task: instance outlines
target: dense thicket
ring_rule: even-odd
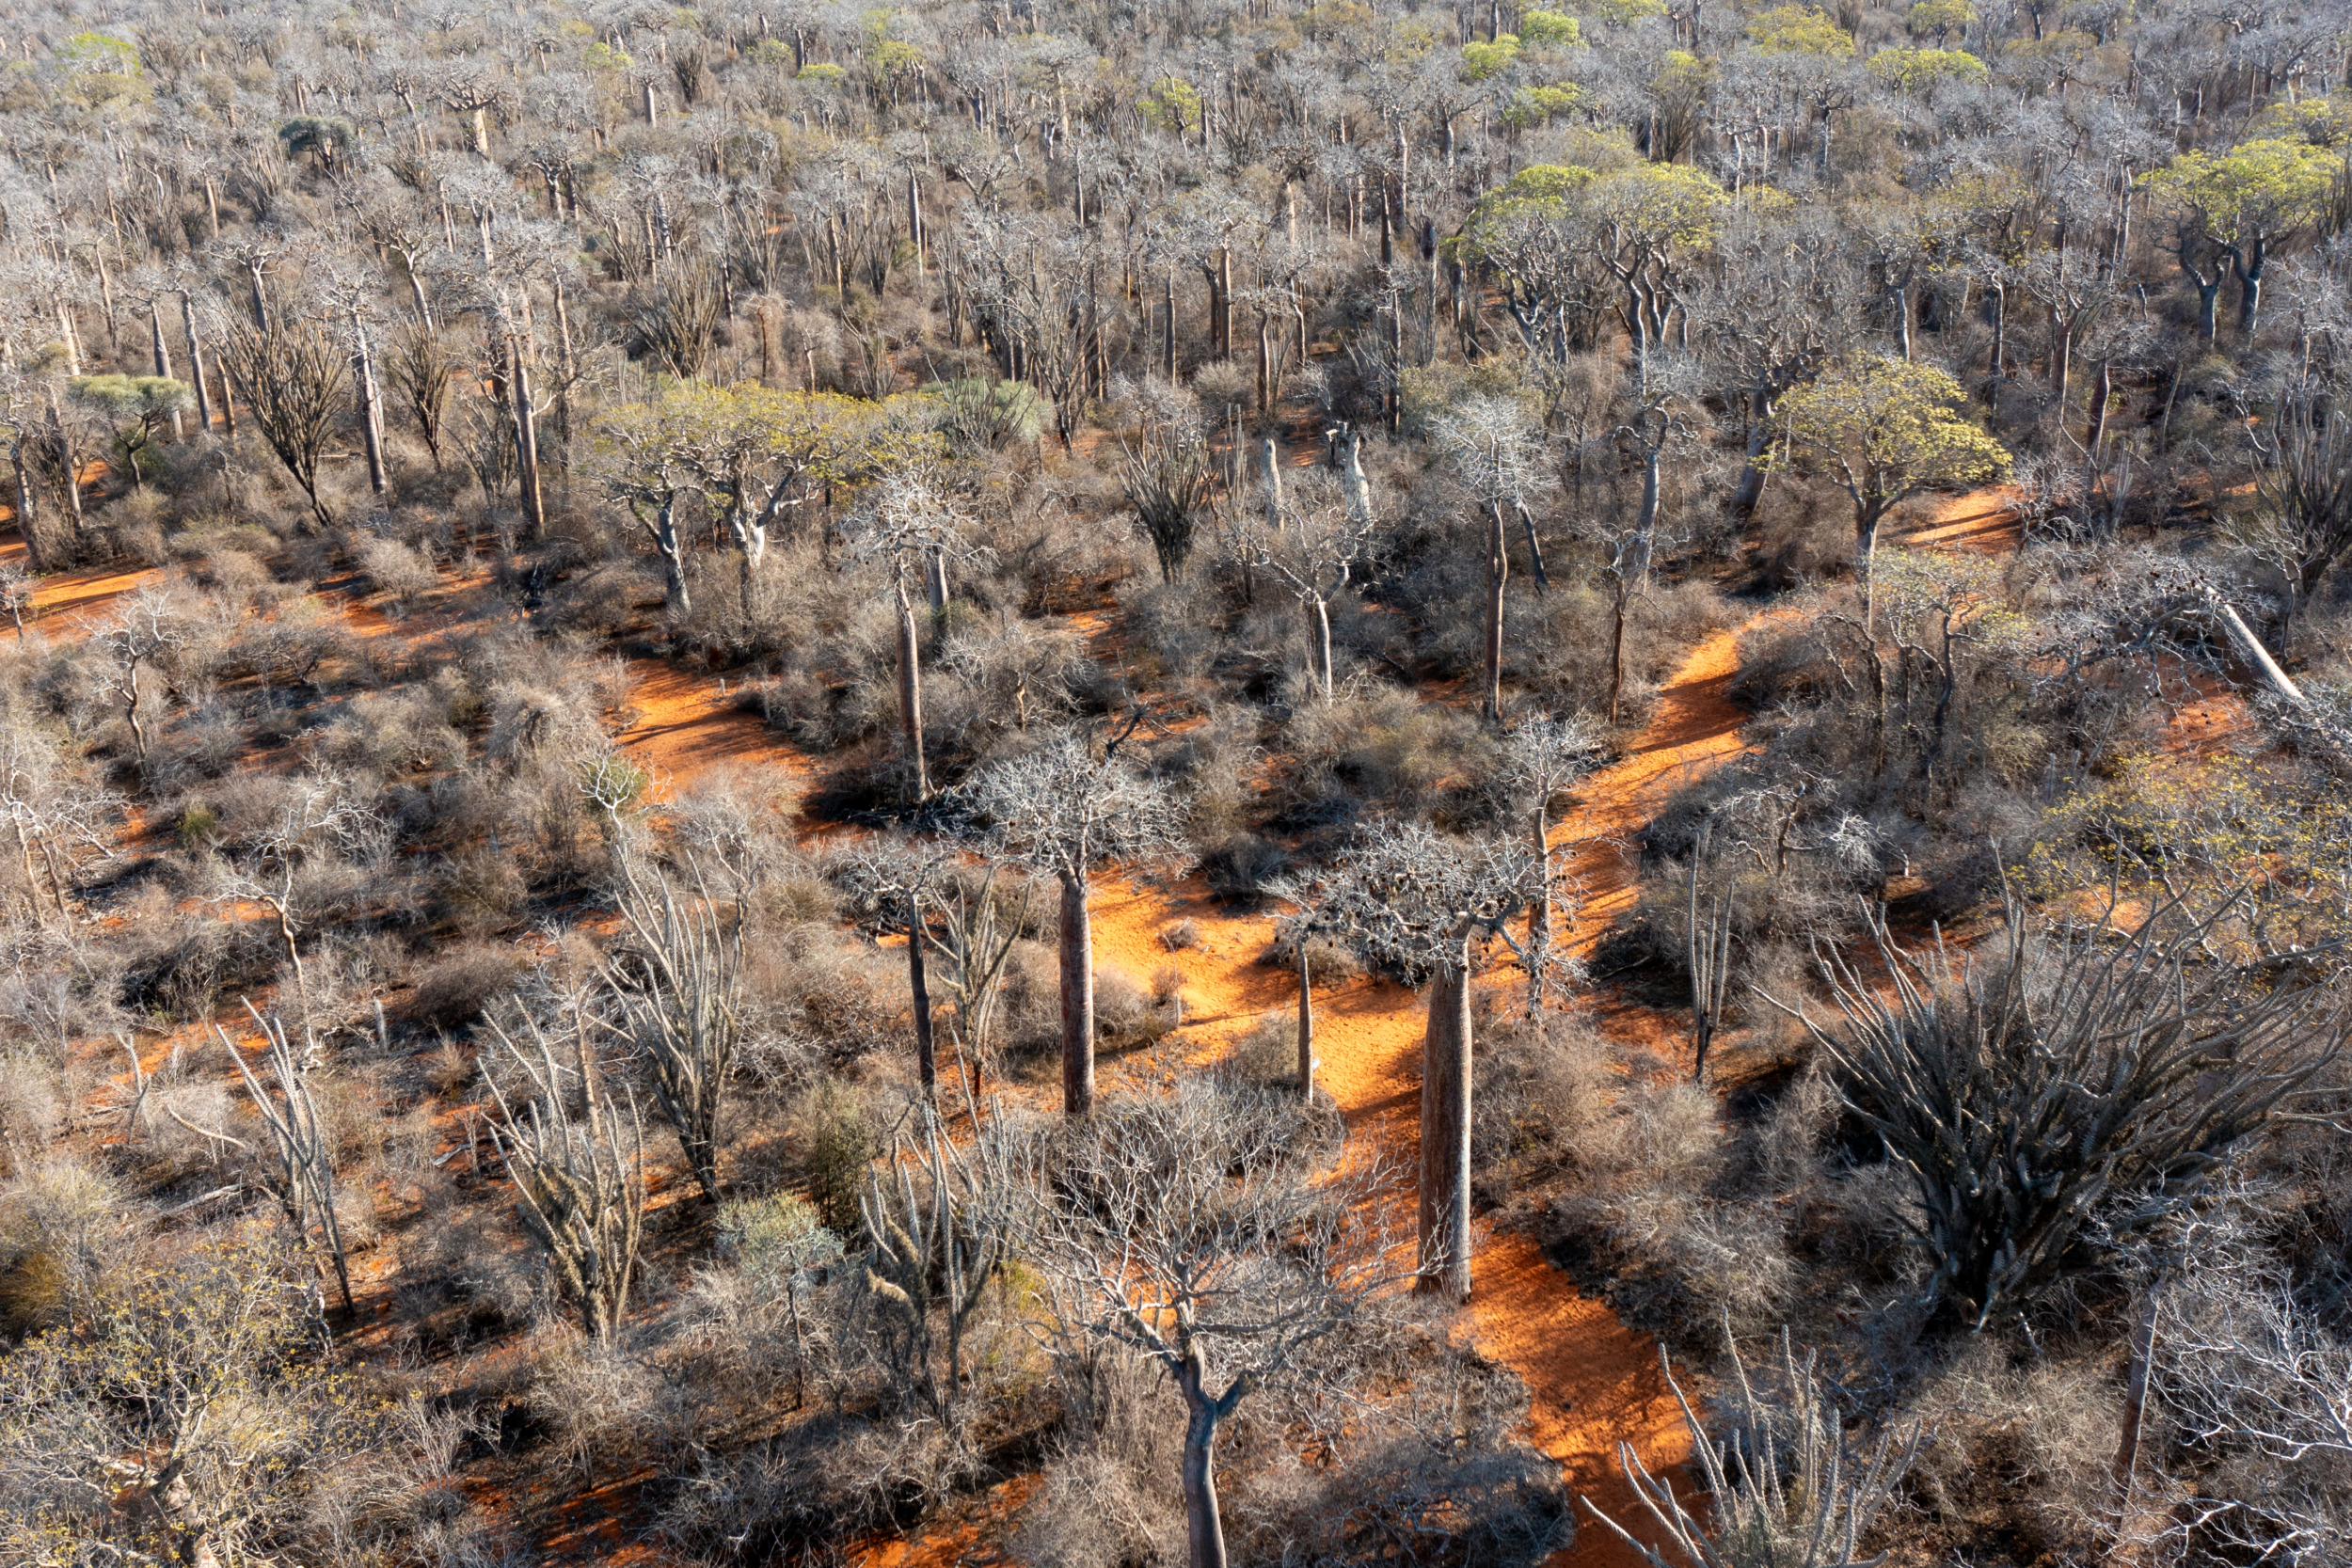
[[[1582,1524],[1530,1435],[1527,1389],[1450,1322],[1486,1226],[1521,1227],[1624,1317],[1723,1380],[1689,1415],[1716,1511],[1703,1518],[1628,1459],[1661,1550],[1705,1560],[2329,1562],[2352,1554],[2352,1257],[2341,946],[2352,934],[2352,30],[2324,0],[1459,3],[591,3],[186,6],[20,4],[0,32],[0,415],[16,535],[0,566],[0,1564],[488,1562],[537,1552],[599,1509],[691,1561],[813,1558],[970,1503],[1034,1563],[1539,1562]],[[1097,962],[1096,911],[1176,879],[1266,927],[1297,1006],[1239,1020],[1194,1006],[1200,930],[1170,914],[1155,975]],[[1320,995],[1404,1007],[1429,990],[1419,1141],[1368,1149],[1317,1091]],[[1746,748],[1630,796],[1621,779],[1720,720]],[[1635,863],[1630,910],[1586,908],[1620,841]]]

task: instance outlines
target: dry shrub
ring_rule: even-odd
[[[1785,1239],[1784,1190],[1766,1186],[1768,1171],[1806,1191],[1817,1168],[1810,1150],[1828,1117],[1826,1096],[1815,1084],[1788,1111],[1766,1116],[1763,1130],[1744,1143],[1724,1129],[1721,1101],[1646,1056],[1631,1061],[1581,1021],[1549,1016],[1533,1023],[1515,1020],[1489,1032],[1473,1129],[1473,1177],[1481,1201],[1502,1204],[1542,1187],[1555,1193],[1544,1222],[1591,1253],[1620,1306],[1636,1309],[1648,1321],[1683,1327],[1720,1323],[1727,1312],[1743,1332],[1770,1329],[1797,1278]]]
[[[1219,1065],[1222,1070],[1239,1076],[1245,1083],[1266,1088],[1297,1083],[1297,1023],[1295,1012],[1268,1012],[1248,1032],[1235,1040]]]
[[[467,943],[438,958],[419,974],[407,1009],[410,1018],[426,1028],[450,1028],[472,1022],[492,1003],[512,990],[523,972],[511,949],[482,943]]]
[[[1200,942],[1200,932],[1197,922],[1186,917],[1163,928],[1159,939],[1169,952],[1181,952],[1196,948]]]
[[[698,1448],[692,1468],[675,1474],[653,1529],[661,1539],[707,1562],[758,1564],[803,1560],[804,1554],[896,1523],[912,1499],[932,1497],[961,1468],[950,1464],[949,1445],[934,1421],[868,1421],[856,1413],[828,1407],[787,1427],[765,1444],[724,1457]]]
[[[414,549],[393,539],[373,535],[359,544],[358,552],[361,564],[376,589],[393,602],[396,609],[404,610],[437,585],[438,578],[430,562]]]
[[[1369,972],[1359,952],[1329,936],[1316,933],[1306,938],[1311,983],[1316,985],[1359,978]],[[1296,964],[1295,935],[1288,930],[1279,930],[1254,960],[1261,966],[1295,971]]]
[[[1289,869],[1292,858],[1280,847],[1251,832],[1237,832],[1227,836],[1200,854],[1200,870],[1212,892],[1221,898],[1253,904],[1263,896],[1267,883]]]
[[[34,1052],[19,1048],[0,1053],[0,1176],[15,1176],[35,1164],[63,1123],[64,1109],[56,1066]]]
[[[1947,1548],[1993,1524],[2017,1533],[2019,1560],[2086,1560],[2094,1556],[2103,1526],[2112,1520],[2114,1458],[2120,1431],[2122,1389],[2098,1365],[2079,1360],[2037,1359],[2013,1365],[2007,1346],[1988,1337],[1958,1341],[1949,1356],[1918,1383],[1903,1404],[1904,1420],[1923,1420],[1930,1436],[1913,1478],[1926,1506],[1915,1515],[1925,1526],[1955,1531]]]
[[[1119,1568],[1136,1562],[1182,1560],[1184,1553],[1184,1511],[1179,1484],[1184,1424],[1181,1404],[1168,1397],[1161,1373],[1133,1354],[1113,1354],[1064,1375],[1079,1381],[1068,1393],[1069,1419],[1047,1464],[1041,1494],[1022,1514],[1022,1525],[1010,1546],[1013,1557],[1041,1568]]]
[[[539,1344],[528,1400],[533,1414],[547,1423],[563,1454],[588,1477],[667,1447],[689,1425],[691,1414],[682,1398],[641,1355],[624,1342],[605,1346],[566,1325],[550,1325]]]

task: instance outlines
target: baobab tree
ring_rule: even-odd
[[[1470,1292],[1470,1170],[1472,1092],[1472,1029],[1470,983],[1489,939],[1499,939],[1524,960],[1532,961],[1506,926],[1540,892],[1542,857],[1518,839],[1452,839],[1420,824],[1382,824],[1364,831],[1343,857],[1330,885],[1327,906],[1348,937],[1379,961],[1429,987],[1428,1021],[1423,1041],[1419,1166],[1418,1286],[1465,1303]]]
[[[919,636],[909,581],[914,575],[946,563],[970,562],[987,553],[968,541],[969,520],[953,501],[942,475],[928,463],[914,461],[886,469],[860,507],[843,521],[844,566],[880,565],[896,604],[898,651],[898,691],[902,730],[914,770],[914,800],[919,805],[931,796],[923,736]]]
[[[1309,1348],[1367,1316],[1387,1281],[1388,1238],[1375,1195],[1389,1174],[1376,1158],[1336,1177],[1317,1169],[1301,1102],[1196,1077],[1181,1080],[1173,1093],[1120,1097],[1075,1138],[993,1124],[991,1163],[1007,1174],[1016,1237],[1046,1279],[1034,1306],[1034,1332],[1066,1356],[1090,1359],[1105,1344],[1136,1352],[1166,1371],[1186,1408],[1182,1474],[1190,1568],[1225,1568],[1228,1559],[1216,1481],[1216,1448],[1221,1426],[1249,1394],[1313,1378]]]
[[[1069,1117],[1086,1117],[1093,1108],[1095,1016],[1091,934],[1088,903],[1093,874],[1113,863],[1146,862],[1175,863],[1184,856],[1185,809],[1172,790],[1131,767],[1120,753],[1124,734],[1100,750],[1076,732],[1063,731],[1027,755],[993,765],[965,786],[962,804],[971,820],[985,832],[992,850],[1039,875],[1055,877],[1060,893],[1058,934],[1064,1110]]]
[[[1527,511],[1533,501],[1556,485],[1556,479],[1543,461],[1544,435],[1524,404],[1508,396],[1470,398],[1436,420],[1433,435],[1450,470],[1485,515],[1486,603],[1483,715],[1490,724],[1500,721],[1505,587],[1508,576],[1507,517]]]
[[[1330,600],[1347,587],[1358,565],[1372,554],[1378,527],[1368,507],[1349,508],[1314,480],[1301,476],[1297,501],[1286,505],[1269,467],[1267,510],[1276,520],[1272,526],[1246,526],[1235,530],[1232,550],[1248,569],[1270,572],[1295,594],[1305,612],[1311,677],[1327,705],[1335,701],[1335,679],[1329,613]]]

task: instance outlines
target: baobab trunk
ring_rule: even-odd
[[[1467,936],[1463,936],[1454,958],[1431,983],[1423,1052],[1421,1102],[1417,1291],[1439,1291],[1457,1304],[1468,1302],[1471,1291],[1469,1194],[1470,1163],[1471,1031]]]
[[[543,492],[535,429],[536,411],[532,389],[527,357],[519,338],[510,338],[509,344],[513,374],[511,379],[518,463],[518,490],[532,540],[544,540],[546,530]]]
[[[896,587],[899,660],[898,682],[902,728],[915,772],[915,800],[919,803],[930,799],[924,744],[917,628],[914,611],[901,573]]]
[[[169,354],[161,322],[160,297],[150,300],[151,323],[151,349],[155,376],[167,379],[171,377],[172,370]],[[185,438],[180,411],[175,407],[170,414],[171,428],[175,441]]]
[[[1203,1373],[1197,1353],[1188,1354],[1176,1370],[1176,1380],[1186,1405],[1188,1415],[1182,1466],[1182,1481],[1187,1518],[1188,1568],[1226,1568],[1227,1557],[1215,1479],[1215,1447],[1219,1426],[1241,1392],[1238,1385],[1221,1398],[1212,1397],[1203,1386]]]
[[[184,292],[181,296],[181,312],[189,363],[190,380],[194,392],[199,434],[210,435],[212,416],[211,403],[190,297]]]
[[[371,354],[356,310],[353,314],[355,343],[352,364],[366,463],[372,492],[381,496],[388,487],[381,444],[379,404]]]
[[[1094,994],[1087,883],[1076,874],[1065,871],[1058,875],[1060,896],[1058,943],[1065,1116],[1083,1117],[1090,1114],[1094,1091]]]
[[[1505,590],[1508,571],[1505,526],[1500,500],[1488,504],[1486,619],[1485,632],[1485,718],[1490,722],[1500,721],[1500,700]]]

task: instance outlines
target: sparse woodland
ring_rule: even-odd
[[[48,4],[0,18],[0,1568],[478,1568],[539,1562],[1777,1568],[2352,1563],[2352,15],[2328,0],[1461,1],[922,2]]]

